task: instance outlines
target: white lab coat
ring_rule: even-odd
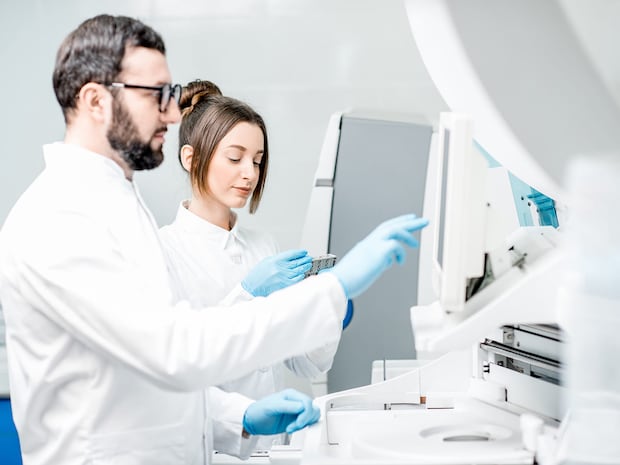
[[[0,231],[0,295],[5,315],[10,384],[14,419],[19,433],[24,465],[71,464],[199,464],[205,461],[202,437],[203,420],[202,391],[206,386],[223,383],[255,369],[316,348],[338,337],[347,302],[336,276],[324,274],[287,289],[230,308],[195,311],[185,302],[172,306],[173,297],[155,223],[132,182],[127,180],[119,166],[107,158],[75,146],[60,143],[45,146],[46,168],[20,198]],[[240,424],[231,442],[236,442],[241,456],[254,445],[240,438]]]
[[[240,226],[235,215],[233,228],[229,232],[201,218],[187,209],[188,202],[183,202],[179,207],[174,223],[161,228],[160,233],[163,245],[171,264],[174,280],[179,282],[174,286],[179,289],[181,298],[188,300],[193,307],[197,308],[218,305],[229,305],[254,298],[239,283],[258,262],[278,252],[278,246],[269,234]],[[284,388],[284,367],[288,368],[298,376],[310,378],[325,372],[331,367],[338,343],[335,341],[312,352],[288,359],[281,363],[263,367],[235,380],[219,385],[226,392],[237,392],[252,399],[259,399]],[[259,438],[256,449],[270,449],[272,444],[282,444],[283,434]],[[214,417],[228,416],[226,411],[212,412]]]

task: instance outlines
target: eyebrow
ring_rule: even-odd
[[[243,145],[232,144],[228,146],[225,147],[228,148],[234,148],[238,149],[242,151],[247,151],[247,147],[241,146]],[[264,153],[264,149],[262,150],[257,151],[257,154],[262,154]]]

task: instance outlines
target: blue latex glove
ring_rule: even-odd
[[[411,247],[417,247],[418,243],[411,233],[424,228],[428,223],[428,219],[418,218],[412,214],[407,214],[391,219],[382,223],[365,238],[359,242],[332,268],[325,271],[336,275],[342,284],[347,298],[351,299],[361,294],[386,270],[395,262],[402,264],[406,256],[404,245]]]
[[[306,250],[288,250],[264,259],[255,266],[248,274],[241,283],[242,287],[248,292],[254,296],[267,296],[277,290],[287,287],[304,279],[304,274],[312,267],[312,257],[309,257]]]
[[[304,394],[293,389],[286,389],[266,397],[255,402],[248,407],[243,418],[243,428],[252,435],[271,435],[285,432],[290,434],[307,426],[317,422],[320,416],[320,410],[312,404],[312,399]]]
[[[347,303],[347,310],[345,316],[343,320],[342,327],[343,330],[347,328],[351,322],[353,318],[354,314],[354,307],[353,302],[350,298]]]

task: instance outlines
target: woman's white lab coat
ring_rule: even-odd
[[[180,289],[180,297],[189,301],[192,306],[198,308],[218,305],[229,305],[254,298],[239,283],[258,262],[278,252],[278,246],[269,234],[240,226],[235,215],[232,222],[233,226],[229,232],[201,218],[188,210],[188,201],[180,205],[174,222],[159,230],[163,245],[173,269],[173,280],[179,283],[174,287]],[[237,392],[253,399],[259,399],[284,388],[284,367],[301,377],[311,378],[331,368],[338,340],[309,353],[287,359],[282,363],[263,367],[239,378],[219,385],[226,392]],[[272,444],[282,444],[282,435],[259,438],[256,449],[269,449]],[[227,416],[225,411],[218,411],[216,416],[223,415]]]
[[[208,385],[221,384],[257,368],[322,346],[338,337],[347,302],[337,278],[327,273],[271,295],[225,309],[193,310],[186,303],[170,304],[174,300],[155,224],[132,182],[127,180],[118,165],[104,157],[78,147],[58,143],[45,146],[46,168],[14,206],[0,233],[0,295],[5,315],[12,409],[21,444],[24,465],[61,464],[199,464],[204,462],[202,390]],[[232,439],[242,455],[251,444],[242,444],[239,428]],[[239,416],[248,407],[239,401]]]

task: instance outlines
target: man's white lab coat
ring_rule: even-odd
[[[327,273],[271,295],[226,309],[194,310],[185,303],[175,304],[155,224],[132,182],[128,181],[120,167],[109,159],[77,147],[59,143],[45,146],[46,168],[16,203],[0,233],[0,298],[5,312],[10,384],[14,419],[19,433],[24,465],[43,464],[196,464],[205,461],[202,443],[203,387],[223,383],[255,369],[319,347],[338,337],[346,306],[345,295],[336,277]],[[239,433],[232,438],[241,454],[246,453]]]
[[[263,259],[278,253],[277,244],[269,234],[240,226],[235,215],[231,231],[220,228],[187,210],[188,202],[183,202],[179,207],[174,222],[160,229],[160,236],[164,250],[170,263],[175,289],[179,289],[180,297],[197,309],[217,305],[229,305],[254,298],[239,284],[254,266]],[[287,359],[283,363],[262,367],[237,379],[219,385],[225,392],[237,392],[253,399],[259,399],[285,388],[284,371],[285,367],[300,377],[311,378],[325,372],[331,367],[338,344],[337,340],[311,352]],[[282,444],[284,435],[262,436],[256,445],[256,449],[269,450],[272,444]],[[226,411],[216,410],[215,417],[228,416]]]

